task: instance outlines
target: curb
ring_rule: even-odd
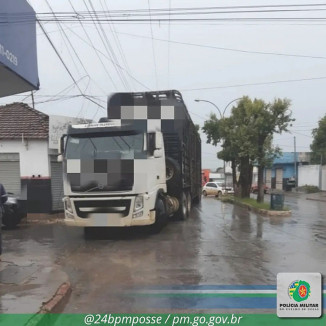
[[[26,217],[22,219],[20,224],[54,224],[58,223],[59,224],[63,224],[64,222],[64,216],[57,214],[28,214],[27,217]]]
[[[228,202],[241,207],[246,208],[250,211],[252,211],[260,214],[265,215],[272,217],[275,216],[284,217],[288,217],[292,215],[292,214],[291,210],[287,211],[279,211],[267,210],[254,207],[247,204],[238,202],[234,200],[232,200],[228,199],[230,200],[225,200],[225,202]]]
[[[67,297],[71,292],[71,284],[68,282],[63,282],[59,287],[56,292],[52,297],[52,298],[47,301],[42,303],[42,305],[40,309],[24,326],[34,326],[43,325],[42,321],[44,321],[46,325],[46,318],[47,314],[56,312]]]
[[[267,210],[254,207],[251,206],[247,204],[243,203],[234,202],[234,204],[241,206],[248,209],[250,211],[251,211],[265,215],[270,216],[275,216],[288,217],[292,215],[292,212],[290,211],[279,211]]]
[[[307,197],[306,200],[316,201],[321,202],[326,202],[326,199],[311,198],[312,197],[308,198],[310,197]]]
[[[46,302],[43,302],[43,303],[40,310],[39,310],[38,314],[52,313],[59,305],[67,295],[71,293],[71,284],[68,282],[66,282],[61,284],[52,298]]]

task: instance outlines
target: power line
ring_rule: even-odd
[[[152,48],[154,64],[155,77],[156,85],[157,90],[158,88],[158,84],[157,69],[156,60],[154,44],[153,32],[152,23],[151,11],[150,4],[150,0],[148,0],[149,18],[150,23],[150,27],[152,43]]]
[[[77,71],[79,72],[79,70],[76,64],[74,59],[71,54],[68,45],[67,47],[66,39],[74,53],[81,65],[87,75],[89,76],[89,74],[86,68],[80,58],[78,54],[64,30],[61,25],[60,22],[58,22],[59,30],[61,33],[63,41],[64,41],[67,48],[69,54],[74,64]],[[54,15],[55,17],[55,14],[51,6],[48,1],[49,0],[45,0],[47,4],[51,11]]]
[[[123,62],[128,75],[129,75],[129,78],[131,74],[131,70],[129,66],[124,52],[118,35],[117,36],[116,30],[114,24],[109,24],[110,29],[113,36],[119,52]],[[110,12],[106,1],[104,1],[104,4],[107,11]],[[104,7],[102,1],[102,0],[100,0],[101,5],[104,11]],[[134,85],[134,80],[132,79],[131,79],[133,87]],[[110,14],[109,15],[111,18]],[[133,88],[135,89],[134,86]]]
[[[171,1],[173,0],[169,0],[169,15],[168,32],[168,42],[169,40],[168,45],[168,81],[167,85],[169,89],[170,75],[170,43],[171,27],[171,20],[170,22],[171,14],[170,16],[171,12]]]
[[[208,118],[202,117],[204,116],[198,115],[198,114],[188,110],[189,112],[190,113],[204,120],[208,120]]]
[[[86,30],[81,21],[79,21],[80,24],[87,38],[91,44],[91,46],[94,50],[96,55],[110,80],[114,88],[117,90],[117,87],[113,79],[107,69],[101,58],[98,53],[95,49],[93,42]],[[68,0],[71,6],[77,15],[77,13],[73,5],[71,1],[72,0]],[[77,35],[76,33],[73,34]],[[71,32],[71,29],[70,30]]]
[[[101,23],[97,20],[99,26],[102,32],[103,38],[104,36],[104,42],[101,36],[104,46],[106,44],[105,48],[108,49],[109,56],[111,57],[111,54],[115,62],[119,62],[119,61],[109,41],[105,31]],[[114,65],[114,67],[125,88],[128,90],[131,88],[128,82],[128,81],[123,73],[123,71],[116,65]],[[95,17],[98,18],[97,13],[94,8],[93,3],[92,5],[92,0],[89,0],[90,5],[93,10],[95,13]]]
[[[197,88],[181,89],[179,90],[185,92],[197,90],[202,90],[219,89],[234,88],[239,87],[252,86],[265,85],[283,83],[297,82],[306,81],[321,80],[326,79],[326,76],[321,76],[323,77],[307,78],[298,79],[286,80],[271,81],[265,82],[249,83],[232,85],[224,86],[219,86],[207,87]]]
[[[201,10],[217,10],[234,9],[238,9],[271,8],[296,8],[317,7],[321,7],[326,6],[326,3],[313,3],[309,4],[284,4],[262,5],[251,5],[231,6],[227,6],[193,7],[176,7],[170,10],[173,12],[179,12],[177,11],[185,12],[189,12]],[[123,15],[134,13],[147,13],[149,12],[148,8],[141,8],[139,9],[111,10],[111,14],[125,14]],[[154,13],[155,12],[165,12],[169,10],[168,8],[153,8],[150,10]],[[47,12],[39,14],[48,14]],[[66,13],[65,11],[60,13]]]
[[[262,17],[257,18],[251,17],[243,17],[245,18],[238,17],[216,18],[154,18],[130,19],[122,18],[99,18],[95,20],[94,19],[93,17],[82,19],[83,23],[94,23],[94,20],[98,23],[131,23],[129,22],[138,23],[142,23],[147,22],[151,24],[154,22],[156,22],[160,24],[164,23],[177,22],[193,22],[197,24],[199,22],[247,22],[245,21],[254,22],[260,21],[267,22],[273,22],[277,21],[281,22],[288,21],[294,22],[296,21],[319,22],[324,22],[326,19],[326,17]],[[59,22],[66,23],[75,23],[80,19],[74,18],[61,18]],[[50,19],[38,18],[39,21],[51,23],[56,21],[54,19]],[[0,24],[9,24],[6,22],[0,22]],[[22,21],[16,23],[24,23]]]
[[[178,41],[168,40],[157,38],[155,38],[155,40],[163,42],[173,43],[178,44],[192,46],[203,48],[207,48],[219,50],[237,52],[253,54],[270,55],[280,56],[293,57],[305,58],[322,59],[326,59],[326,56],[314,56],[295,54],[290,54],[273,52],[269,52],[255,51],[239,49],[222,47],[215,46],[202,44]],[[133,37],[135,37],[149,39],[149,37],[143,35],[131,34],[132,33],[119,32],[119,34],[126,35]]]
[[[107,45],[103,38],[102,34],[100,32],[98,25],[101,27],[100,20],[96,18],[98,17],[91,16],[91,18],[92,22],[95,27],[98,34],[105,49],[108,55],[111,59],[113,61],[114,61],[111,54],[110,50],[109,50]],[[114,69],[115,69],[120,80],[123,86],[127,89],[127,86],[119,71],[115,65],[113,65]],[[90,12],[90,10],[87,5],[85,0],[83,0],[83,2],[88,12]],[[90,4],[92,7],[92,4],[90,0]],[[78,19],[79,21],[81,20],[79,19]]]
[[[60,61],[71,78],[79,91],[83,97],[104,109],[107,109],[92,99],[86,96],[83,93],[75,79],[65,63],[55,46],[50,38],[47,34],[41,22],[37,21],[44,34],[57,55]]]
[[[308,138],[313,138],[313,136],[300,133],[295,131],[291,131],[291,133],[294,133],[299,135],[304,136]]]
[[[98,54],[99,53],[103,56],[113,64],[118,65],[121,69],[125,69],[119,65],[119,64],[115,62],[100,50],[94,46],[91,40],[90,39],[88,40],[92,43],[91,44],[86,41],[79,35],[73,31],[69,28],[67,29],[72,33],[89,46],[93,48],[93,49],[97,55],[102,64],[104,65],[101,59]],[[137,82],[137,83],[143,87],[148,90],[150,90],[150,88],[137,79],[127,71],[126,72],[130,78]]]

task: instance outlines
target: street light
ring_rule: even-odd
[[[210,101],[201,99],[195,99],[195,102],[205,102],[209,103],[215,107],[218,111],[220,115],[220,118],[223,119],[224,117],[225,112],[229,105],[236,101],[242,99],[240,98],[236,98],[228,103],[225,107],[223,111],[223,113],[221,113],[221,111],[218,106],[214,103]],[[224,170],[224,184],[226,188],[226,181],[225,160],[223,160]]]
[[[225,107],[223,111],[223,113],[221,113],[221,111],[217,105],[210,101],[201,99],[195,99],[196,102],[205,102],[209,103],[215,107],[218,111],[220,115],[221,119],[225,117],[224,116],[225,112],[229,105],[236,101],[241,99],[242,98],[237,98],[233,100],[228,103]]]
[[[225,110],[223,111],[223,115],[222,114],[220,110],[217,105],[212,102],[208,101],[209,100],[195,99],[196,102],[205,102],[209,103],[215,107],[218,111],[220,115],[221,119],[224,117]]]

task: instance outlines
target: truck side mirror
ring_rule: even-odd
[[[163,150],[161,149],[155,149],[153,154],[154,158],[159,158],[163,156]]]
[[[162,133],[157,131],[155,133],[155,149],[162,149],[163,145],[162,140]]]
[[[63,154],[64,150],[65,138],[68,136],[65,134],[61,136],[59,141],[58,144],[58,154]]]
[[[65,134],[61,136],[58,143],[58,151],[57,162],[62,162],[63,160],[63,155],[64,149],[65,139],[67,135]]]

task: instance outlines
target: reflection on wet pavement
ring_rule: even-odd
[[[92,239],[85,240],[81,229],[69,228],[59,224],[31,226],[5,234],[5,250],[14,252],[21,258],[27,253],[35,255],[35,263],[43,259],[58,266],[68,275],[73,287],[73,292],[64,312],[130,312],[159,311],[163,312],[234,308],[241,310],[252,309],[274,309],[276,276],[277,272],[320,272],[326,276],[326,202],[306,201],[304,195],[286,195],[285,205],[292,209],[292,217],[264,217],[237,206],[219,201],[213,197],[203,198],[200,206],[195,207],[189,219],[185,221],[172,221],[160,234],[152,235],[143,229],[125,229],[102,231]],[[213,287],[224,286],[274,286],[274,292],[255,292],[250,295],[237,292],[227,294]],[[185,293],[173,292],[173,286],[181,286],[190,291]],[[149,293],[141,293],[141,289],[147,289]],[[210,287],[203,290],[202,286]]]

